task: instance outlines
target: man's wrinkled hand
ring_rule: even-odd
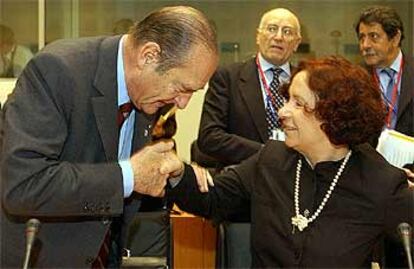
[[[144,194],[156,197],[160,197],[164,196],[168,177],[172,174],[177,173],[182,170],[183,164],[178,162],[178,158],[173,150],[174,144],[172,140],[163,140],[147,146],[131,156],[130,161],[132,166],[134,177],[134,191]]]
[[[175,151],[169,151],[171,152],[164,153],[164,157],[162,162],[160,165],[160,173],[164,175],[169,175],[169,177],[173,178],[181,176],[184,170],[184,163],[180,160]]]

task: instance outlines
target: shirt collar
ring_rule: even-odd
[[[118,90],[118,106],[122,105],[122,104],[130,102],[130,100],[127,89],[125,79],[124,65],[123,56],[123,43],[126,36],[124,35],[123,35],[120,40],[119,42],[117,58],[117,80]]]
[[[387,67],[385,68],[390,68],[396,72],[394,73],[398,73],[401,67],[401,60],[403,56],[401,50],[400,50],[397,56],[393,62],[389,67]],[[376,68],[377,74],[380,74],[382,70],[386,69],[384,68]]]
[[[397,74],[398,73],[401,67],[401,63],[402,55],[401,49],[398,54],[398,55],[394,61],[391,65],[390,68],[394,70]]]
[[[259,61],[261,67],[264,72],[268,71],[273,68],[276,67],[281,68],[284,72],[285,73],[290,77],[291,75],[290,65],[288,61],[280,66],[276,66],[270,63],[266,60],[265,60],[261,54],[262,53],[258,53]]]

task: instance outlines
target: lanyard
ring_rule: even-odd
[[[389,129],[391,126],[392,112],[394,111],[394,107],[397,101],[398,92],[398,88],[401,79],[404,62],[402,56],[400,64],[400,68],[397,75],[397,80],[394,84],[393,86],[391,103],[389,105],[387,111],[386,124]],[[379,87],[380,88],[382,87],[381,86],[378,75],[374,68],[372,70],[374,80]]]
[[[256,64],[258,68],[259,72],[260,79],[265,90],[266,94],[267,100],[270,100],[272,107],[272,111],[274,106],[275,107],[276,107],[276,103],[275,96],[274,97],[270,90],[270,86],[267,84],[263,69],[262,68],[259,59],[258,54],[256,57]]]

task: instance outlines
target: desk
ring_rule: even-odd
[[[211,222],[203,218],[199,217],[183,212],[179,215],[171,215],[173,239],[173,268],[179,269],[184,268],[215,268],[216,236],[216,228],[212,226]]]

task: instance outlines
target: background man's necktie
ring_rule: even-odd
[[[390,114],[389,113],[390,118],[387,117],[387,123],[388,127],[393,128],[394,128],[396,120],[398,108],[398,99],[394,100],[393,99],[393,92],[396,85],[394,84],[396,83],[394,78],[395,78],[396,71],[388,67],[388,68],[383,69],[381,72],[386,74],[389,78],[389,81],[385,90],[386,91],[384,95],[385,103]]]
[[[386,74],[389,78],[390,79],[386,89],[386,97],[388,102],[391,103],[392,101],[392,93],[394,86],[394,78],[395,72],[393,69],[389,68],[386,68],[381,71],[381,72]]]
[[[268,134],[269,138],[272,137],[272,131],[278,128],[281,126],[277,112],[283,105],[284,101],[282,96],[279,91],[280,83],[280,74],[284,71],[279,68],[272,68],[273,75],[273,79],[271,83],[269,88],[271,96],[267,96],[266,116],[266,120],[268,124]]]

